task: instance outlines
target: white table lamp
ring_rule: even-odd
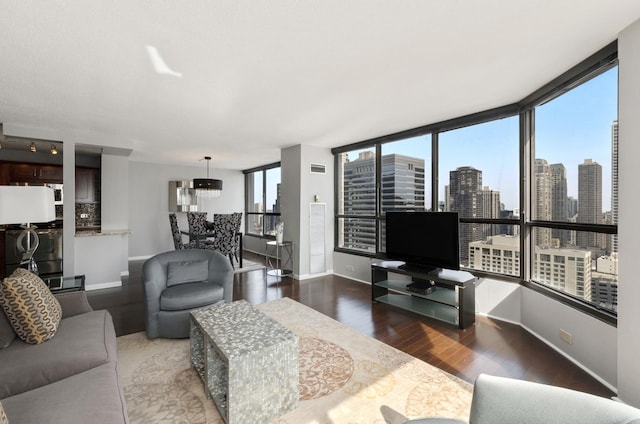
[[[19,236],[17,242],[17,248],[22,254],[20,266],[26,265],[28,270],[37,273],[37,266],[33,256],[39,244],[39,239],[35,231],[36,227],[31,223],[49,222],[55,220],[54,192],[52,188],[41,186],[0,186],[0,225],[17,224],[23,224],[24,230]],[[23,244],[26,237],[26,246]]]

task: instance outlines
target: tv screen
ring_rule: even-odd
[[[457,212],[386,212],[386,255],[391,260],[405,261],[407,267],[423,268],[427,270],[442,268],[456,270],[460,270],[459,255],[459,221]]]

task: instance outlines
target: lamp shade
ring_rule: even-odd
[[[30,223],[47,222],[55,220],[54,192],[52,188],[41,186],[0,186],[0,225],[9,224],[21,224]]]

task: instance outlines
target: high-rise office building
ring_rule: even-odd
[[[390,211],[425,211],[425,163],[424,159],[397,154],[388,154],[382,156],[382,208],[383,212]]]
[[[547,248],[535,247],[535,258],[532,269],[532,272],[534,280],[551,286],[591,302],[592,295],[591,286],[592,275],[591,274],[591,254],[590,250],[569,249]]]
[[[343,162],[343,173],[344,177],[342,195],[343,213],[347,215],[363,215],[374,216],[376,212],[375,195],[375,153],[371,151],[360,152],[357,159]],[[351,218],[343,218],[343,242],[342,247],[371,252],[375,252],[376,248],[375,244],[376,236],[375,220]]]
[[[425,210],[425,163],[423,159],[397,154],[382,155],[382,188],[381,193],[383,211],[393,211]],[[375,153],[370,150],[359,154],[358,159],[351,161],[343,161],[343,182],[342,187],[343,213],[347,215],[362,215],[375,216],[376,210]],[[342,246],[371,252],[375,252],[376,221],[372,219],[344,218],[342,225],[343,231]]]
[[[483,211],[483,218],[499,219],[502,206],[500,202],[500,192],[489,187],[484,187],[482,191]],[[482,231],[480,237],[480,241],[494,235],[500,234],[500,225],[482,224]]]
[[[454,212],[458,212],[459,217],[470,218],[483,218],[483,210],[482,171],[469,166],[464,166],[450,172],[449,194],[451,199],[450,210]],[[460,259],[462,263],[466,262],[468,258],[469,243],[481,239],[482,226],[479,224],[460,224]]]
[[[578,223],[587,223],[598,224],[602,223],[602,166],[596,162],[590,159],[585,159],[584,163],[578,166]],[[599,249],[600,245],[597,233],[587,232],[578,232],[576,238],[578,247],[592,249]]]
[[[566,169],[564,165],[560,163],[550,165],[551,183],[551,220],[559,222],[566,222],[568,219],[568,207],[567,182]],[[557,239],[559,242],[560,246],[566,246],[570,238],[569,230],[552,229],[552,238]]]
[[[534,186],[534,214],[533,219],[538,220],[543,220],[548,221],[552,219],[552,177],[551,168],[546,160],[542,159],[535,159],[534,166],[535,173]],[[552,229],[539,227],[535,229],[535,244],[538,246],[548,247],[552,245]]]
[[[591,252],[588,250],[535,247],[535,259],[532,270],[533,279],[538,282],[546,284],[588,301],[592,301],[593,292],[592,287]],[[469,247],[469,268],[484,271],[516,276],[520,274],[520,242],[518,236],[499,235],[490,237],[486,240],[470,242]]]
[[[567,199],[568,219],[571,222],[577,222],[578,204],[578,199],[575,198],[571,196],[570,195]]]
[[[515,276],[519,276],[520,264],[520,257],[519,253],[520,249],[519,237],[503,235],[496,235],[480,241],[474,241],[469,244],[469,268],[479,270]]]

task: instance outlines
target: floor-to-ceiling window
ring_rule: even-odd
[[[617,133],[617,44],[613,43],[518,103],[334,149],[336,160],[336,251],[384,257],[384,212],[390,210],[414,211],[419,210],[457,211],[460,218],[460,267],[476,273],[522,282],[610,322],[614,322],[617,302]]]
[[[280,163],[271,164],[245,171],[245,200],[246,222],[246,233],[252,235],[260,236],[275,237],[275,230],[277,225],[280,221],[281,209],[281,198],[280,194],[281,180],[281,170]]]
[[[462,267],[512,276],[520,276],[519,217],[520,213],[519,144],[519,120],[517,115],[439,133],[438,139],[439,199],[443,211],[458,212],[460,219],[460,258]]]
[[[532,280],[603,309],[615,311],[617,307],[617,266],[618,262],[617,229],[617,135],[617,67],[610,65],[596,71],[584,82],[578,81],[575,87],[537,105],[533,110],[534,134],[531,145],[533,163],[531,192],[533,205],[531,231]]]

